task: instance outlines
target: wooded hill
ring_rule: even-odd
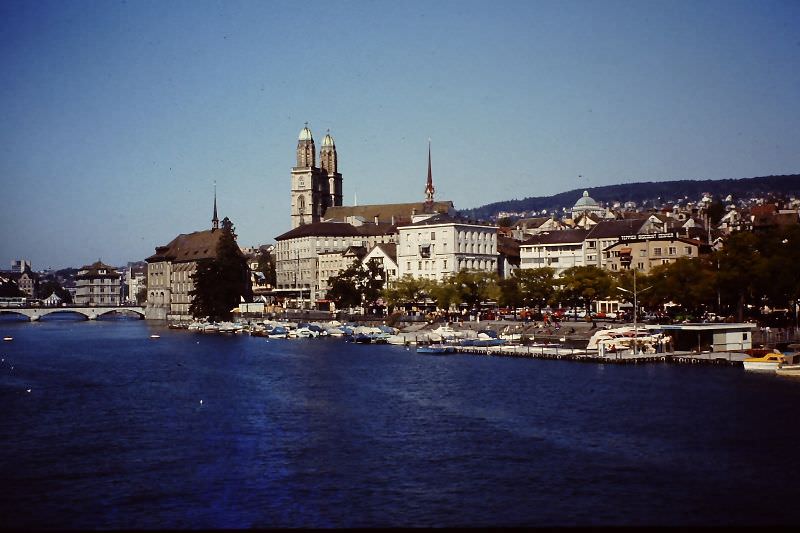
[[[548,213],[572,207],[581,196],[584,190],[588,190],[591,197],[601,204],[616,202],[635,202],[637,206],[659,206],[679,200],[699,201],[703,193],[710,193],[715,200],[722,199],[730,195],[736,200],[774,196],[779,198],[792,195],[800,196],[800,174],[737,179],[707,180],[688,180],[632,183],[575,189],[551,196],[541,197],[531,197],[491,203],[480,207],[461,210],[461,214],[473,219],[496,219],[498,212],[528,212],[529,216],[533,216],[532,212],[540,212],[545,209]]]

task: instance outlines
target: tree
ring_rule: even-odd
[[[555,293],[555,269],[548,267],[531,269],[519,269],[514,271],[513,276],[517,279],[521,298],[524,304],[528,306],[535,306],[540,311],[553,297]]]
[[[220,230],[221,234],[217,243],[215,257],[198,261],[196,270],[192,277],[194,288],[189,293],[192,298],[189,311],[196,318],[206,317],[214,321],[230,320],[232,316],[232,309],[237,307],[242,298],[246,301],[252,300],[249,270],[246,259],[237,245],[235,232],[232,222],[226,217],[222,222]]]
[[[334,301],[339,308],[348,308],[364,304],[368,306],[373,305],[381,295],[385,284],[385,273],[378,263],[374,261],[369,261],[365,264],[355,260],[348,268],[329,279],[330,288],[327,292],[328,298]]]
[[[598,299],[607,297],[612,293],[613,283],[610,273],[595,266],[577,266],[566,269],[559,280],[561,287],[558,293],[560,299],[576,304],[581,303],[589,314],[592,302]]]
[[[274,258],[272,254],[266,250],[260,250],[257,256],[258,262],[258,271],[262,273],[265,277],[265,280],[267,284],[273,287],[276,285],[276,267]]]
[[[424,299],[429,295],[430,289],[430,283],[426,280],[415,278],[408,273],[395,282],[391,288],[383,290],[383,297],[391,307],[401,306],[408,307]]]
[[[63,303],[72,303],[72,297],[68,290],[64,289],[61,284],[53,277],[48,277],[40,281],[37,292],[40,299],[47,299],[51,294],[55,293],[60,298]]]

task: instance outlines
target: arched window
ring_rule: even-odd
[[[297,208],[297,212],[300,214],[304,214],[305,210],[305,201],[304,196],[300,196],[298,197]]]

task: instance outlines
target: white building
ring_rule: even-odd
[[[554,269],[556,277],[560,277],[563,272],[569,268],[584,265],[584,242],[589,231],[584,229],[573,229],[541,233],[532,237],[520,245],[520,268],[527,269],[549,267]]]
[[[101,262],[101,260],[80,269],[76,277],[76,293],[74,301],[75,305],[100,306],[115,306],[120,305],[121,293],[121,278],[114,268]]]
[[[476,270],[494,272],[498,271],[497,230],[495,226],[473,223],[443,213],[412,224],[398,227],[397,265],[399,278],[409,274],[416,278],[436,279],[440,281],[457,272],[464,270]]]

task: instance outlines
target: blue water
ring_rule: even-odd
[[[664,365],[614,366],[464,355],[424,356],[402,347],[356,345],[333,339],[275,341],[245,336],[213,336],[158,328],[143,321],[74,321],[61,319],[32,323],[0,322],[0,336],[11,335],[15,341],[0,343],[0,517],[1,528],[218,528],[287,527],[666,525],[767,525],[800,523],[800,507],[793,504],[800,469],[794,448],[800,434],[796,420],[800,382],[745,372],[741,368]]]

